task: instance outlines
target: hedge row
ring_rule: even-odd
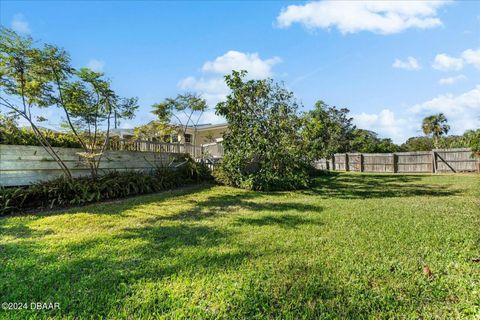
[[[70,180],[62,177],[57,179],[32,185],[28,187],[8,188],[0,189],[0,215],[35,210],[41,210],[68,206],[81,205],[103,200],[123,198],[125,197],[162,191],[193,183],[211,180],[211,175],[207,168],[201,164],[196,163],[190,159],[179,167],[174,169],[170,168],[158,168],[149,174],[140,172],[112,172],[97,178],[83,177]]]

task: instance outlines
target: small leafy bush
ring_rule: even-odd
[[[90,177],[82,177],[71,180],[62,177],[49,181],[36,184],[26,187],[0,189],[0,215],[38,209],[50,209],[56,207],[79,205],[105,200],[122,198],[135,195],[146,194],[174,188],[188,184],[211,180],[211,176],[207,168],[201,164],[197,163],[188,156],[184,162],[176,168],[158,168],[150,173],[132,171],[124,172],[112,172],[94,179]]]

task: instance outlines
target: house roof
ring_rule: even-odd
[[[59,133],[62,131],[60,131],[53,129],[41,126],[39,126],[37,125],[36,127],[41,130],[54,132],[55,133]],[[32,130],[32,127],[30,126],[23,126],[19,128],[23,128],[27,130]]]
[[[227,128],[228,124],[227,123],[217,124],[205,123],[207,124],[201,124],[197,125],[197,130],[200,131],[205,131],[214,129],[218,129]],[[110,129],[110,134],[111,136],[124,135],[133,135],[134,133],[134,129],[118,128],[114,129]],[[188,129],[192,130],[196,127],[192,126],[188,126]]]
[[[215,124],[208,123],[204,124],[201,124],[197,125],[197,130],[201,130],[199,131],[214,129],[227,128],[228,126],[228,124],[227,123]],[[193,126],[188,126],[188,127],[193,129],[195,127]]]
[[[134,133],[134,129],[118,128],[112,128],[114,129],[110,129],[110,135],[112,136],[129,135],[133,135]]]

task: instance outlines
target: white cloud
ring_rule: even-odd
[[[438,70],[445,71],[453,71],[451,70],[457,71],[462,69],[463,67],[463,61],[461,58],[457,58],[449,56],[447,54],[441,53],[443,54],[437,54],[432,65],[433,68]]]
[[[312,2],[302,5],[290,5],[282,9],[277,18],[277,24],[281,27],[288,27],[295,23],[299,23],[311,29],[320,28],[329,28],[336,27],[344,34],[364,31],[368,31],[381,34],[392,34],[401,32],[409,28],[418,28],[423,29],[437,27],[443,24],[437,16],[437,9],[450,1],[418,1],[322,1]]]
[[[408,111],[413,114],[426,116],[425,115],[441,112],[445,114],[451,126],[453,134],[460,134],[469,129],[480,128],[480,84],[473,89],[459,95],[448,94],[440,95],[430,100],[412,107]]]
[[[262,78],[271,77],[272,73],[271,69],[274,64],[281,62],[281,58],[275,57],[263,60],[259,57],[258,53],[244,53],[237,51],[229,51],[222,56],[218,57],[213,61],[209,61],[204,64],[202,68],[203,72],[210,72],[220,74],[222,75],[229,74],[234,70],[240,71],[241,70],[247,70],[250,78]]]
[[[201,123],[209,123],[214,124],[225,123],[226,121],[224,118],[215,114],[215,110],[213,109],[209,109],[202,114],[201,119]]]
[[[442,78],[439,80],[439,84],[444,85],[448,85],[453,84],[462,80],[464,80],[467,78],[462,74],[460,75],[454,76],[452,77]]]
[[[23,14],[19,13],[19,14],[14,15],[13,19],[11,23],[11,28],[16,32],[23,35],[30,34],[31,32],[28,22]]]
[[[203,64],[202,69],[203,76],[197,78],[192,76],[183,79],[177,84],[181,89],[193,91],[201,94],[210,106],[213,106],[224,99],[229,92],[229,90],[224,80],[224,75],[229,74],[234,70],[246,70],[249,79],[260,79],[274,76],[273,75],[272,67],[281,62],[281,58],[275,57],[267,59],[261,59],[258,53],[245,53],[237,51],[228,51],[223,55],[216,58],[212,61],[208,61]],[[218,120],[214,114],[209,116],[213,120]]]
[[[478,69],[480,69],[480,49],[475,50],[469,49],[467,49],[462,53],[462,57],[467,64],[471,64],[477,68]]]
[[[356,125],[360,128],[374,131],[379,134],[383,137],[387,137],[392,138],[392,140],[398,143],[405,141],[408,136],[408,130],[405,129],[408,125],[406,119],[398,118],[394,113],[394,112],[388,109],[383,109],[377,114],[372,114],[364,113],[353,115],[354,121]]]
[[[120,128],[125,129],[132,129],[136,127],[130,122],[121,122],[120,124]]]
[[[413,57],[409,56],[406,61],[403,61],[399,59],[395,59],[394,63],[391,65],[395,68],[398,68],[408,70],[417,70],[421,69],[421,67],[417,60]]]
[[[208,105],[213,106],[217,103],[224,99],[228,94],[229,90],[223,78],[223,77],[204,78],[188,77],[181,80],[177,85],[182,89],[196,92],[201,94],[203,98],[207,101]]]
[[[453,71],[451,70],[457,71],[462,69],[465,64],[471,64],[476,68],[480,70],[480,49],[475,50],[473,49],[464,50],[460,57],[456,58],[448,55],[444,53],[436,55],[432,67],[435,69],[443,71]]]
[[[463,134],[465,130],[480,128],[480,84],[473,89],[458,95],[448,94],[440,95],[432,99],[405,109],[402,113],[396,114],[389,109],[384,109],[378,113],[369,113],[353,114],[355,124],[360,128],[371,130],[377,132],[382,137],[391,137],[395,143],[402,143],[409,137],[422,135],[421,128],[421,122],[424,117],[433,114],[440,113],[444,113],[451,127],[449,134]]]
[[[440,95],[426,102],[416,105],[409,109],[412,113],[420,113],[425,111],[434,112],[442,112],[446,114],[452,114],[457,113],[468,112],[468,110],[472,110],[480,112],[480,84],[473,89],[465,93],[456,96],[452,94],[448,94]]]
[[[95,59],[90,59],[88,63],[87,62],[87,67],[92,70],[98,72],[102,72],[104,68],[105,64],[105,62],[101,60]]]

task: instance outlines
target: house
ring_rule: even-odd
[[[181,132],[168,136],[162,137],[164,142],[176,143],[201,145],[214,143],[219,142],[223,140],[223,134],[228,128],[228,124],[225,123],[221,124],[201,124],[196,127],[196,132],[194,126],[188,126],[185,133]],[[134,129],[120,129],[111,129],[110,136],[114,137],[118,137],[121,139],[132,139],[134,136]],[[153,137],[152,140],[156,140]]]
[[[185,136],[185,143],[193,143],[194,134],[196,135],[195,140],[195,144],[200,145],[212,143],[217,142],[221,142],[223,139],[223,133],[228,130],[228,126],[227,122],[222,124],[204,124],[198,125],[196,129],[197,129],[195,134],[195,128],[191,126],[187,128]],[[179,139],[181,139],[181,135],[179,135]]]
[[[110,129],[110,134],[109,132],[110,137],[117,137],[121,139],[132,139],[134,136],[134,129],[115,128],[114,129]]]

